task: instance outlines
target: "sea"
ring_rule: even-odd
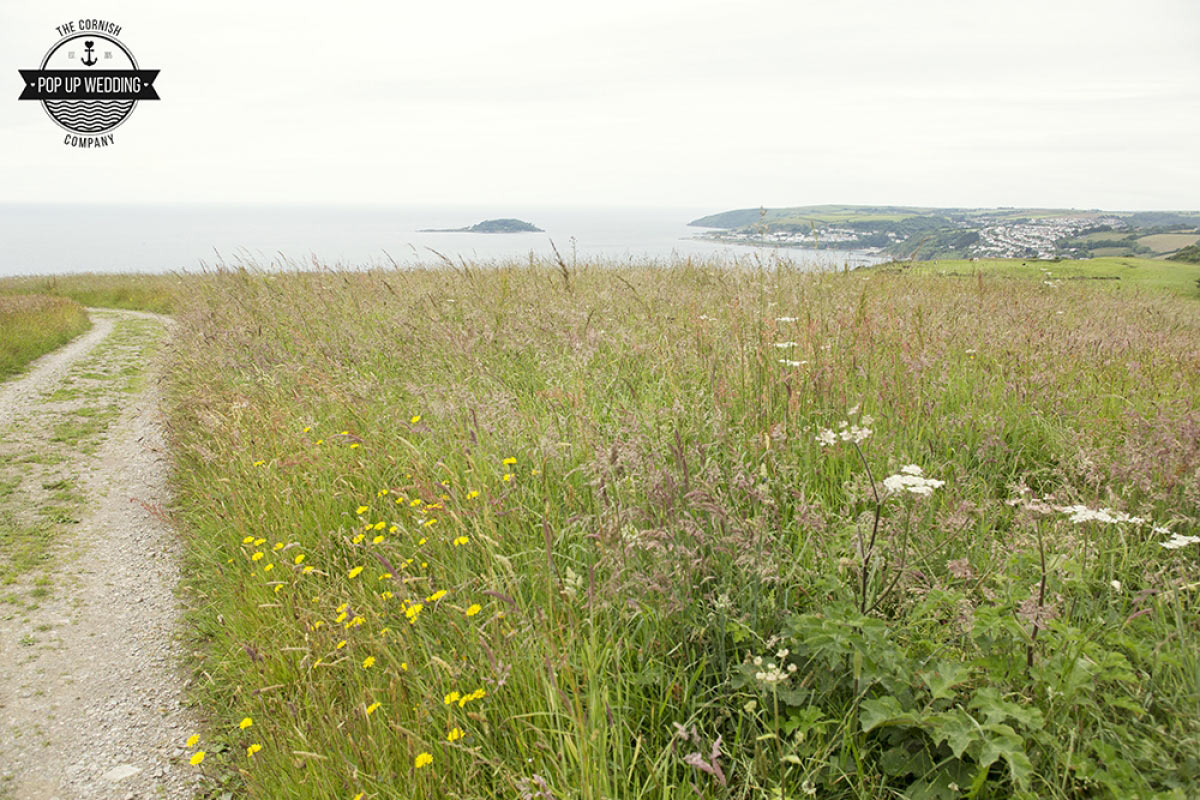
[[[715,242],[696,238],[705,230],[686,225],[714,208],[618,208],[494,206],[358,206],[211,204],[105,205],[63,204],[0,204],[0,276],[86,272],[191,272],[222,267],[253,266],[264,269],[412,267],[450,262],[480,263],[555,259],[554,249],[568,263],[587,261],[673,263],[691,258],[734,265],[785,259],[800,267],[817,270],[852,268],[881,261],[880,257],[855,251],[786,249]],[[544,229],[543,233],[433,233],[421,229],[465,227],[492,218],[518,218]]]

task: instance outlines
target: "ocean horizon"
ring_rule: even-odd
[[[774,255],[813,269],[855,267],[884,260],[876,256],[854,251],[762,248],[696,239],[706,229],[687,226],[688,222],[714,210],[710,208],[611,208],[474,205],[469,206],[221,204],[154,204],[150,205],[0,204],[0,276],[89,272],[152,272],[195,271],[223,266],[254,265],[264,269],[406,267],[429,266],[450,261],[484,262],[554,258],[555,247],[565,260],[630,260],[667,263],[691,257],[734,264]],[[527,221],[543,229],[540,233],[492,233],[430,232],[422,229],[465,227],[487,219],[512,217]]]

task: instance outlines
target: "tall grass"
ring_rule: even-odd
[[[0,295],[0,381],[23,370],[27,364],[43,354],[55,349],[91,327],[84,307],[71,300],[38,295]]]
[[[507,266],[402,272],[221,275],[180,299],[169,390],[178,520],[186,536],[200,703],[207,713],[197,766],[239,797],[416,798],[1184,797],[1200,781],[1195,544],[1160,546],[1196,532],[1200,487],[1200,319],[1194,302],[1167,296],[1094,292],[1089,286],[888,274],[811,275],[788,269],[725,270],[688,262],[667,268]],[[943,483],[924,497],[903,489],[906,464]]]
[[[0,294],[37,294],[69,298],[89,307],[103,307],[169,313],[174,306],[178,294],[184,286],[201,280],[198,276],[185,277],[173,274],[149,274],[137,273],[115,274],[78,273],[52,276],[21,276],[0,279]]]

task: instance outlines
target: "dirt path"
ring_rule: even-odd
[[[90,800],[94,798],[190,798],[197,780],[183,743],[197,729],[182,701],[178,605],[173,590],[179,574],[177,540],[159,510],[167,501],[165,444],[159,419],[155,353],[169,321],[156,315],[92,310],[94,330],[40,361],[25,375],[0,387],[0,800]]]

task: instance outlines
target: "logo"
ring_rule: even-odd
[[[114,141],[113,131],[130,117],[140,101],[160,100],[154,85],[160,70],[141,68],[129,48],[118,39],[122,27],[107,20],[81,19],[56,27],[60,39],[48,51],[37,69],[19,70],[24,86],[19,100],[39,101],[50,119],[67,132],[63,143],[72,147],[90,148],[110,146]]]

